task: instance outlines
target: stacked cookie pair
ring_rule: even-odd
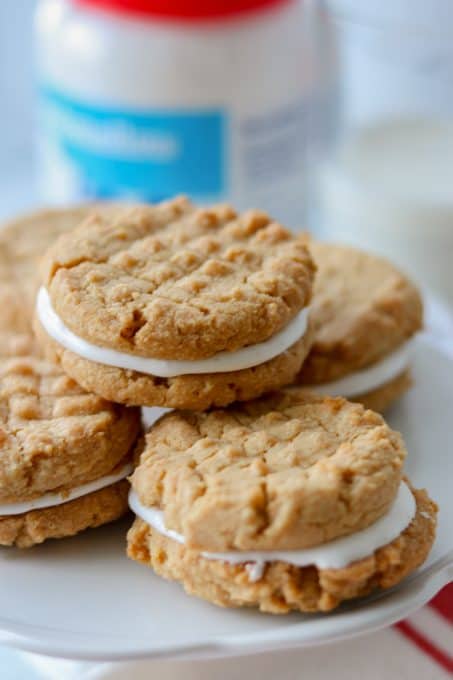
[[[140,411],[112,403],[84,390],[55,364],[45,360],[31,331],[36,291],[39,285],[38,262],[44,250],[62,233],[73,228],[90,213],[88,207],[70,210],[48,211],[22,218],[4,227],[0,233],[0,510],[0,545],[29,547],[50,538],[62,538],[115,520],[127,512],[129,485],[126,478],[131,471],[134,447],[141,430]]]
[[[408,384],[406,343],[421,324],[421,304],[416,290],[389,265],[361,253],[309,243],[304,236],[295,237],[263,213],[254,211],[238,215],[226,205],[200,210],[182,198],[156,206],[108,210],[89,218],[54,242],[44,256],[35,327],[38,345],[85,399],[100,399],[106,409],[120,409],[120,419],[135,419],[138,405],[174,409],[155,423],[137,445],[130,503],[137,517],[128,535],[128,554],[165,577],[181,581],[187,591],[226,606],[256,606],[271,612],[329,610],[342,601],[397,583],[425,559],[434,538],[436,508],[424,492],[413,490],[403,476],[404,444],[379,415],[339,397],[321,396],[325,392],[343,393],[345,383],[353,381],[350,396],[386,407]]]

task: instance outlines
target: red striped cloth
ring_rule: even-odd
[[[427,655],[446,671],[453,675],[453,582],[440,591],[436,597],[427,605],[407,619],[396,624],[395,628],[410,641],[423,653]]]

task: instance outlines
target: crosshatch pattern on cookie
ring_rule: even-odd
[[[238,216],[231,207],[222,205],[200,210],[183,198],[153,207],[143,206],[119,213],[115,220],[99,216],[90,218],[71,233],[63,235],[49,251],[43,264],[44,277],[56,312],[73,332],[98,345],[158,358],[200,359],[224,350],[234,351],[244,346],[264,341],[285,326],[310,300],[314,267],[306,246],[306,236],[295,237],[261,211],[250,211]]]
[[[54,365],[31,356],[5,360],[0,368],[0,439],[2,447],[2,455],[0,459],[0,502],[17,502],[36,497],[54,489],[64,490],[92,480],[110,472],[129,454],[140,429],[140,414],[138,409],[130,409],[110,403],[95,395],[87,393]]]
[[[96,395],[87,393],[70,378],[62,373],[57,367],[49,363],[28,357],[7,360],[0,369],[0,418],[11,428],[16,429],[28,421],[92,415],[100,413],[109,405],[106,401]]]
[[[379,415],[339,398],[334,399],[308,394],[299,389],[288,389],[260,400],[206,413],[174,412],[163,417],[146,436],[139,464],[132,477],[132,484],[143,505],[160,508],[164,511],[166,527],[182,533],[189,547],[217,552],[233,549],[248,550],[296,549],[313,546],[366,527],[387,512],[397,493],[406,451],[400,435],[390,429]]]

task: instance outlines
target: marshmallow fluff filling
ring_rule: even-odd
[[[406,483],[401,482],[395,499],[389,511],[370,526],[347,536],[338,538],[316,547],[298,550],[246,551],[230,551],[221,553],[201,551],[201,556],[210,560],[218,560],[232,564],[245,564],[250,582],[258,581],[262,576],[267,563],[279,561],[300,567],[315,566],[320,569],[341,569],[374,553],[377,549],[386,545],[398,537],[410,523],[415,515],[416,507],[414,496]],[[129,504],[134,513],[159,533],[181,544],[185,543],[184,535],[166,528],[164,521],[164,512],[157,508],[144,506],[139,500],[135,490],[129,492]]]
[[[308,319],[308,308],[304,309],[280,331],[266,341],[243,348],[235,352],[222,351],[209,358],[198,360],[165,360],[143,357],[93,345],[70,331],[53,309],[47,290],[41,286],[37,298],[37,315],[46,332],[62,346],[81,357],[97,363],[138,372],[162,378],[168,378],[191,374],[221,373],[238,371],[262,364],[283,353],[303,337],[307,329]]]
[[[332,396],[342,396],[348,398],[365,394],[384,385],[401,374],[408,368],[411,358],[415,340],[411,340],[406,342],[396,350],[382,360],[360,371],[357,371],[338,380],[318,385],[307,385],[306,388],[319,394],[326,394]]]
[[[131,474],[133,467],[131,463],[128,463],[116,471],[92,481],[70,489],[63,492],[50,492],[38,498],[21,502],[4,504],[0,504],[0,516],[9,516],[22,514],[31,511],[61,505],[109,486],[125,478]]]

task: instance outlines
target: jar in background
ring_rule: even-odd
[[[181,0],[40,0],[36,16],[37,55],[39,78],[39,111],[38,144],[40,193],[43,200],[60,203],[80,200],[120,198],[153,202],[182,192],[201,202],[230,201],[240,208],[258,206],[295,227],[303,224],[307,203],[309,157],[313,159],[314,149],[308,140],[322,137],[322,130],[312,134],[309,126],[322,119],[315,114],[321,98],[325,96],[325,62],[321,69],[316,56],[317,43],[311,30],[315,15],[312,7],[308,20],[305,5],[297,0],[203,0],[192,3]]]

